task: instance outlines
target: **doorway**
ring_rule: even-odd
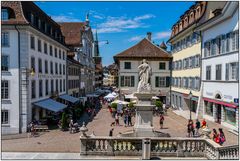
[[[216,116],[217,114],[216,122],[220,124],[221,122],[221,105],[220,104],[216,104],[217,112]]]

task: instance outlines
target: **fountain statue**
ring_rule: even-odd
[[[146,59],[143,59],[143,63],[142,64],[138,66],[139,72],[139,74],[140,80],[138,84],[137,91],[138,93],[143,92],[151,92],[151,87],[149,81],[150,78],[152,73],[152,70],[150,66],[146,61]]]
[[[138,66],[139,72],[139,76],[140,78],[137,89],[137,92],[133,94],[138,98],[137,104],[133,105],[136,107],[136,112],[134,130],[130,132],[123,133],[119,136],[124,136],[133,137],[131,136],[138,137],[158,137],[160,136],[169,137],[169,134],[165,134],[157,131],[154,131],[153,122],[153,108],[156,106],[151,104],[152,100],[152,97],[156,95],[152,92],[151,85],[149,82],[152,72],[152,70],[150,66],[145,59],[143,59],[142,64]]]

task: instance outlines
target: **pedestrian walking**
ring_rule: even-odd
[[[219,144],[222,145],[223,145],[223,144],[226,140],[225,135],[222,129],[223,128],[219,128]]]
[[[192,132],[193,126],[192,120],[189,120],[187,127],[188,137],[191,137],[192,136]]]
[[[129,113],[128,116],[128,126],[132,126],[131,115],[131,113]]]
[[[30,127],[31,132],[31,136],[35,136],[35,126],[33,122],[31,122],[30,125],[31,129]]]
[[[70,133],[73,133],[73,124],[74,126],[73,121],[71,118],[69,125],[70,131]]]
[[[118,126],[119,126],[119,117],[117,112],[115,115],[115,125]]]
[[[203,119],[202,124],[202,128],[205,128],[207,124],[205,120],[206,119]]]
[[[109,136],[113,136],[113,132],[114,128],[112,128],[109,132]]]
[[[128,122],[128,114],[126,112],[124,115],[124,122],[125,128],[127,126]]]
[[[162,113],[160,116],[160,127],[162,130],[163,127],[164,117]]]
[[[219,138],[219,134],[217,132],[215,128],[213,130],[212,137],[213,141],[217,143],[221,142],[220,141]]]
[[[199,136],[199,130],[201,126],[201,124],[199,120],[197,119],[196,118],[196,122],[195,126],[196,124],[195,128],[196,126],[196,131],[195,135]]]

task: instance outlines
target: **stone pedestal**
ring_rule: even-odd
[[[154,95],[155,94],[149,93],[136,93],[134,94],[138,99],[138,101],[136,105],[135,104],[136,109],[136,113],[135,122],[134,128],[136,136],[140,137],[149,136],[154,136],[153,129],[153,120],[152,122],[153,116],[153,108],[156,106],[152,105],[151,104],[151,100]]]
[[[133,105],[136,107],[136,112],[134,130],[132,131],[123,133],[118,136],[122,137],[169,137],[171,136],[167,133],[163,133],[159,131],[154,131],[153,122],[153,109],[155,106],[156,105],[151,105],[153,94],[149,92],[150,93],[137,93],[133,94],[138,98],[137,104]]]

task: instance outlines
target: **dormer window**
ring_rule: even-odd
[[[38,19],[38,28],[41,29],[41,21],[42,20]]]
[[[45,23],[45,26],[44,30],[47,34],[47,23]]]
[[[55,31],[55,36],[56,40],[58,36],[57,34],[57,31]]]
[[[31,12],[31,18],[30,16],[31,20],[30,18],[32,25],[34,22],[34,16]]]
[[[9,14],[7,9],[2,9],[1,12],[1,19],[2,21],[10,19],[9,18]]]

